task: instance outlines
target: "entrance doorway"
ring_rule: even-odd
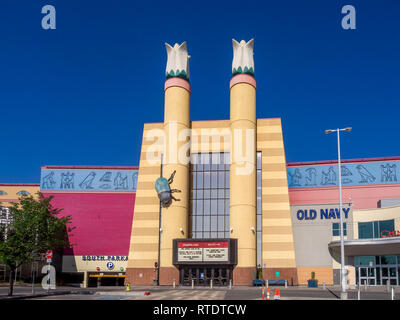
[[[373,267],[359,267],[358,269],[359,279],[359,283],[362,285],[376,285],[376,269]]]
[[[193,280],[195,286],[210,286],[212,280],[213,282],[213,286],[228,286],[232,277],[232,272],[233,268],[230,266],[181,266],[179,274],[179,284],[186,286],[191,286]]]

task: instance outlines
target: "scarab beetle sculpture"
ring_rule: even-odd
[[[181,190],[175,189],[171,189],[170,186],[173,181],[174,176],[176,172],[177,171],[173,171],[173,172],[168,180],[166,178],[162,177],[158,178],[155,183],[155,188],[156,190],[161,203],[162,207],[169,207],[172,202],[172,200],[179,201],[180,201],[180,199],[176,199],[172,194],[172,193],[181,192]]]

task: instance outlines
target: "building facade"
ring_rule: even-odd
[[[61,277],[65,282],[80,283],[84,286],[111,285],[123,285],[128,257],[130,230],[135,200],[137,177],[137,167],[77,166],[43,166],[41,170],[41,179],[40,190],[45,197],[54,196],[51,203],[54,207],[63,209],[60,215],[71,215],[71,225],[74,229],[69,235],[70,248],[66,248],[62,254],[61,269]]]

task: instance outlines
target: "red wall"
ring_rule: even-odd
[[[353,209],[368,209],[377,208],[377,204],[380,199],[389,198],[400,198],[400,184],[390,184],[385,185],[352,186],[342,186],[342,196],[343,202],[353,202]],[[339,203],[339,190],[337,186],[335,187],[313,188],[293,188],[289,189],[290,205],[305,204],[316,204]]]
[[[44,193],[45,196],[53,195],[52,205],[57,208],[63,208],[61,215],[72,215],[72,226],[76,227],[71,233],[70,238],[70,242],[75,244],[71,249],[64,250],[64,255],[128,255],[135,199],[135,193]]]

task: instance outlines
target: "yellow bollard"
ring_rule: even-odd
[[[130,283],[127,283],[126,286],[126,291],[130,291]]]

